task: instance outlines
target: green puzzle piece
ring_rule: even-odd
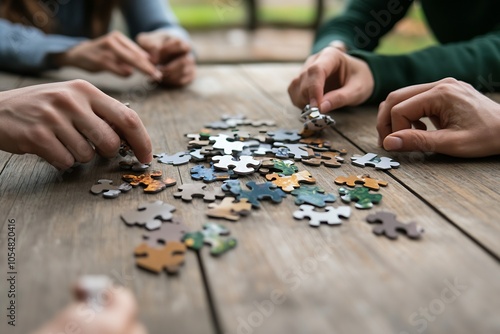
[[[382,194],[377,194],[369,193],[369,189],[364,187],[357,187],[351,190],[341,187],[339,190],[339,194],[341,195],[341,199],[345,202],[348,203],[352,201],[356,201],[355,207],[359,209],[369,209],[373,207],[373,204],[379,203],[382,199]]]
[[[336,196],[332,194],[324,194],[325,190],[317,186],[312,186],[302,185],[301,187],[296,189],[291,192],[292,195],[297,196],[295,200],[295,204],[300,205],[307,203],[313,205],[317,207],[325,207],[327,202],[333,202],[336,200]]]
[[[281,172],[278,173],[287,176],[289,176],[297,172],[298,172],[298,167],[292,163],[286,162],[282,160],[277,159],[273,159],[273,164],[274,162],[273,168]]]
[[[211,255],[219,255],[237,246],[237,240],[233,238],[224,237],[230,233],[228,229],[221,225],[212,223],[208,223],[203,226],[203,230],[194,232],[186,233],[182,241],[190,248],[196,250],[200,250],[204,244],[209,244],[211,247]]]

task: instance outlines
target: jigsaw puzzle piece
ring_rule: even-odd
[[[207,183],[216,181],[220,181],[227,180],[234,176],[234,172],[230,170],[225,172],[216,172],[214,167],[211,162],[210,167],[206,167],[202,165],[197,165],[191,168],[190,172],[191,176],[194,180],[202,180]]]
[[[112,180],[105,179],[101,179],[96,182],[98,183],[91,187],[91,192],[96,195],[102,193],[104,198],[115,198],[119,196],[123,192],[129,192],[132,188],[131,184],[124,183],[119,186],[114,186]]]
[[[204,201],[215,201],[216,198],[222,198],[226,195],[221,191],[207,191],[207,184],[195,183],[187,183],[182,185],[178,188],[179,192],[174,193],[173,196],[176,198],[180,198],[185,201],[191,201],[195,197],[199,197],[204,199]]]
[[[355,207],[359,209],[371,209],[373,206],[373,204],[378,204],[382,199],[382,194],[374,194],[370,193],[368,188],[361,187],[357,187],[351,190],[342,187],[338,189],[341,196],[342,201],[348,203],[352,201],[356,201]]]
[[[350,217],[351,211],[349,206],[341,206],[337,208],[330,206],[326,207],[324,212],[322,211],[316,211],[314,206],[305,204],[300,206],[300,210],[294,212],[293,214],[294,218],[301,220],[305,218],[309,218],[309,225],[315,227],[319,227],[322,223],[326,223],[329,225],[337,225],[342,223],[340,217],[346,218],[346,219]]]
[[[143,172],[150,168],[150,164],[143,164],[137,161],[134,162],[130,161],[120,161],[119,164],[120,169],[125,170],[131,170],[135,172]]]
[[[146,243],[141,244],[135,248],[134,253],[136,257],[136,263],[140,268],[159,274],[162,270],[166,270],[168,274],[176,274],[184,262],[186,249],[186,245],[181,242],[174,242],[170,242],[161,247],[152,247]]]
[[[215,156],[211,159],[215,162],[214,167],[227,171],[230,167],[234,167],[233,171],[234,173],[243,175],[250,174],[256,171],[256,168],[260,167],[261,162],[252,158],[251,156],[241,156],[238,161],[230,155],[225,155],[223,156]]]
[[[356,184],[362,184],[363,186],[372,190],[379,190],[381,186],[386,186],[389,184],[385,181],[377,180],[372,178],[368,175],[351,175],[347,176],[340,176],[335,179],[334,182],[339,185],[346,185],[350,187],[355,187]]]
[[[145,226],[147,230],[152,230],[157,229],[161,227],[163,221],[167,221],[172,219],[172,212],[175,211],[175,207],[171,205],[158,200],[158,201],[140,204],[136,210],[132,210],[125,213],[121,215],[122,220],[124,221],[126,225],[132,226],[136,225],[141,226]]]
[[[175,166],[185,164],[189,162],[191,158],[191,156],[190,152],[182,151],[184,152],[178,152],[173,155],[169,155],[165,153],[163,153],[152,155],[156,158],[157,158],[158,162],[165,164],[170,164]]]
[[[314,157],[313,158],[303,159],[302,160],[303,163],[308,165],[319,166],[322,164],[326,166],[327,167],[336,167],[334,168],[340,167],[342,162],[344,162],[344,158],[340,157],[339,154],[340,153],[327,151],[327,152],[316,153]]]
[[[272,151],[276,153],[276,157],[283,158],[292,158],[295,160],[299,160],[314,157],[315,155],[314,151],[306,146],[306,145],[301,143],[297,143],[293,144],[280,142],[275,142],[274,147],[278,150]],[[282,151],[284,152],[278,151],[283,148],[287,148],[288,152]]]
[[[167,244],[171,242],[181,242],[185,233],[189,232],[189,228],[185,225],[178,219],[174,219],[170,222],[168,222],[161,224],[160,228],[148,233],[143,235],[143,238],[147,240],[147,244],[152,247],[156,247]]]
[[[385,211],[381,211],[374,214],[372,214],[366,217],[367,222],[372,224],[376,223],[381,225],[378,225],[373,228],[373,232],[378,235],[385,235],[391,239],[397,239],[398,235],[398,232],[405,233],[409,238],[416,239],[420,238],[425,229],[420,227],[414,222],[406,224],[400,222],[396,219],[396,215],[390,212]]]
[[[379,169],[384,170],[388,170],[392,168],[398,168],[400,165],[400,163],[393,160],[393,159],[386,157],[379,157],[374,153],[368,153],[362,156],[360,155],[353,155],[351,158],[353,165],[360,167],[370,166]]]
[[[278,130],[273,131],[269,131],[268,130],[267,135],[271,137],[273,141],[278,142],[295,142],[300,141],[301,137],[297,132],[297,131],[282,129],[278,129]]]
[[[280,175],[289,176],[297,172],[298,172],[298,168],[295,164],[294,161],[288,160],[271,159],[261,160],[261,166],[259,172],[264,175],[269,173],[272,171],[278,171]]]
[[[233,153],[233,151],[240,152],[241,152],[246,145],[245,142],[235,141],[230,141],[228,136],[223,134],[218,134],[220,135],[209,137],[209,141],[214,142],[213,145],[212,145],[214,149],[218,149],[223,150],[223,151],[225,155],[229,155]]]
[[[141,174],[141,175],[126,174],[122,176],[122,179],[130,184],[131,186],[136,187],[140,185],[144,187],[143,191],[146,193],[157,193],[167,188],[176,184],[176,179],[168,178],[161,180],[163,174],[160,170],[155,170],[150,173]]]
[[[237,221],[241,216],[249,214],[251,209],[252,205],[247,199],[242,199],[236,202],[235,199],[230,197],[225,197],[220,204],[213,203],[208,205],[209,209],[206,212],[207,216],[215,218],[222,218],[233,221]]]
[[[332,194],[324,194],[325,190],[317,186],[312,186],[304,185],[299,188],[292,191],[291,194],[296,196],[295,203],[296,205],[308,204],[313,205],[317,207],[325,207],[327,202],[335,202],[336,196]]]
[[[228,229],[221,225],[212,223],[204,224],[202,231],[187,233],[184,237],[184,243],[190,248],[196,250],[200,250],[205,243],[211,246],[211,254],[215,256],[220,255],[233,248],[237,246],[237,240],[233,238],[229,238],[226,236],[230,233]]]
[[[283,191],[288,192],[292,192],[296,188],[300,187],[300,183],[308,183],[312,184],[316,182],[316,181],[308,171],[305,170],[294,174],[290,176],[281,176],[276,173],[266,175],[266,179],[282,189]]]

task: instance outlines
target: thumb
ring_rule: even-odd
[[[385,138],[383,142],[383,148],[388,151],[402,151],[400,152],[415,151],[432,152],[448,154],[451,148],[453,143],[460,142],[456,132],[448,129],[429,131],[414,129],[405,129],[392,133]]]

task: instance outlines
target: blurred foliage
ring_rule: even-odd
[[[211,4],[188,1],[172,0],[172,7],[182,25],[190,30],[213,29],[238,26],[244,27],[247,21],[247,9],[245,0],[234,0],[230,2],[221,1],[220,4],[229,3],[234,5],[219,5],[216,1]],[[420,6],[414,5],[409,12],[403,23],[405,28],[396,29],[382,39],[377,52],[384,54],[399,54],[427,47],[436,44],[435,39],[430,35],[425,27],[425,19]],[[276,23],[290,23],[306,26],[312,22],[315,11],[315,6],[294,5],[287,4],[278,6],[259,6],[259,24]],[[334,16],[342,10],[340,6],[328,6],[327,13],[323,16],[326,18]]]

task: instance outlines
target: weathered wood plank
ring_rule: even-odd
[[[109,178],[118,183],[122,174],[118,168],[118,160],[97,159],[86,165],[75,168],[72,172],[61,175],[46,163],[33,156],[15,156],[0,177],[2,236],[6,235],[6,222],[9,217],[17,220],[18,250],[17,257],[19,274],[18,279],[19,333],[25,333],[49,318],[69,301],[68,289],[77,277],[84,274],[105,274],[132,289],[136,294],[140,308],[140,315],[151,333],[159,333],[167,330],[173,333],[214,333],[204,285],[196,253],[188,252],[185,265],[178,276],[155,275],[136,268],[132,249],[142,241],[143,229],[126,227],[120,219],[120,214],[133,208],[143,202],[158,199],[173,203],[172,194],[173,188],[159,194],[150,196],[137,189],[114,200],[107,200],[89,193],[89,189],[98,179]],[[161,129],[159,121],[165,124],[168,113],[157,119],[157,112],[141,114],[145,124]],[[178,179],[176,168],[164,165],[156,165],[157,169]],[[23,81],[22,85],[42,83],[53,79],[36,78]],[[157,135],[158,145],[164,146],[169,138]],[[143,104],[145,109],[150,108],[151,104],[144,99]],[[5,257],[1,257],[0,267],[5,268]],[[6,239],[2,237],[0,249],[4,249]],[[108,81],[104,86],[112,86]],[[5,283],[1,281],[2,291]]]
[[[415,220],[427,230],[424,238],[417,242],[401,238],[396,242],[374,236],[364,219],[371,211],[354,210],[351,218],[341,226],[314,229],[292,218],[292,212],[297,209],[290,197],[278,206],[266,203],[262,209],[235,224],[227,224],[240,242],[236,250],[219,259],[212,259],[204,252],[204,261],[225,331],[235,333],[267,333],[285,329],[291,332],[325,332],[354,333],[369,332],[376,328],[382,332],[414,332],[427,324],[429,332],[466,333],[475,328],[487,331],[499,327],[493,310],[500,310],[500,303],[492,297],[492,291],[500,292],[500,285],[497,278],[500,270],[495,260],[397,182],[392,181],[381,193],[385,196],[379,207],[395,212],[403,222]],[[271,116],[288,128],[300,127],[300,121],[273,111],[281,105],[288,109],[285,99],[286,85],[274,86],[279,80],[280,66],[245,66],[245,75],[254,78],[252,83],[225,67],[201,71],[201,77],[209,77],[212,85],[219,91],[229,91],[226,99],[216,94],[221,110],[247,110],[247,114],[257,118]],[[339,187],[332,183],[333,176],[367,171],[347,164],[339,169],[329,170],[307,167],[326,190],[335,192]],[[447,286],[446,279],[468,282],[456,300],[447,304],[440,299]],[[335,132],[329,131],[325,136],[342,147],[348,147],[350,154],[361,153]],[[421,309],[428,307],[441,315],[424,320]],[[283,304],[269,302],[279,291],[285,295]],[[371,175],[383,179],[388,177],[383,173],[369,170]],[[269,96],[281,92],[281,99],[270,101]],[[211,100],[215,95],[207,91],[205,100]],[[203,220],[199,212],[192,210],[192,214]],[[258,81],[262,83],[258,90],[253,83]],[[189,117],[191,108],[187,108],[185,115]]]

